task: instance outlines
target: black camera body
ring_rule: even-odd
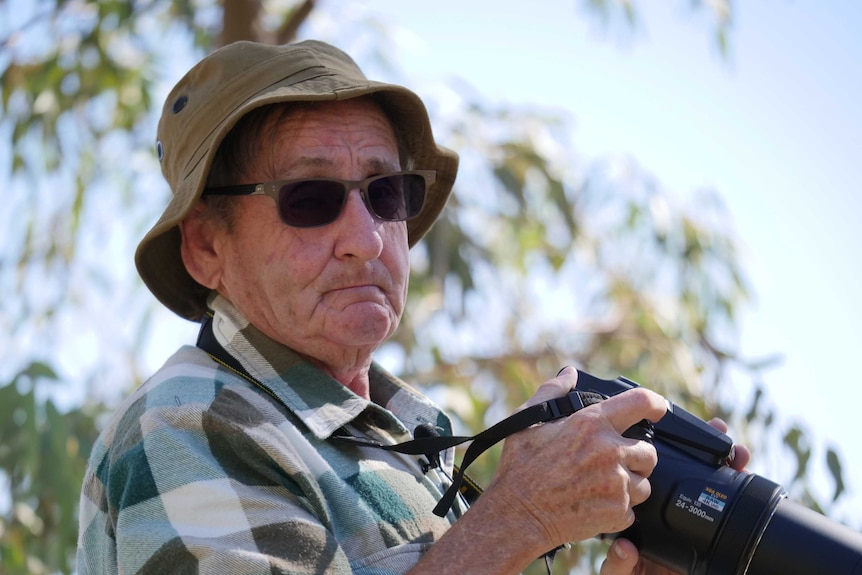
[[[650,478],[652,492],[647,501],[635,507],[635,522],[629,529],[606,537],[623,537],[632,541],[644,557],[681,572],[699,575],[862,575],[862,535],[787,498],[786,490],[776,483],[752,473],[734,470],[727,464],[733,459],[733,443],[731,439],[694,415],[669,402],[667,415],[652,425],[651,434],[634,428],[624,435],[652,441],[658,455],[658,463]],[[579,370],[577,388],[609,397],[639,386],[623,377],[606,381]]]

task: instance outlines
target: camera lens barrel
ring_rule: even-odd
[[[704,573],[715,574],[744,574],[757,548],[760,538],[770,521],[777,506],[785,497],[785,491],[780,485],[757,475],[740,472],[736,472],[744,485],[736,496],[732,506],[728,511],[726,519],[714,542]]]
[[[740,472],[726,466],[711,466],[657,440],[658,464],[650,477],[652,492],[648,500],[635,508],[636,522],[621,535],[633,541],[644,556],[678,571],[695,575],[735,575],[744,571],[760,535],[768,522],[772,509],[783,492],[780,486],[751,474]]]
[[[648,500],[635,508],[636,522],[620,535],[633,541],[644,556],[676,570],[695,575],[862,575],[862,535],[786,498],[784,487],[761,476],[723,466],[715,467],[695,460],[660,441],[655,441],[660,460],[650,479],[652,494]]]
[[[752,559],[745,574],[752,575],[784,574],[789,575],[817,574],[832,575],[862,575],[862,535],[794,501],[782,497],[756,546]]]

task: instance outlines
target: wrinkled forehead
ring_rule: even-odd
[[[278,103],[254,109],[241,118],[220,144],[207,179],[209,186],[230,185],[256,180],[272,181],[306,176],[333,177],[347,162],[360,168],[363,177],[407,167],[405,148],[391,119],[371,96],[342,101]],[[348,178],[360,177],[354,174]]]
[[[380,172],[396,170],[402,165],[405,154],[400,132],[382,107],[371,96],[343,101],[309,102],[277,104],[265,110],[258,129],[245,136],[257,141],[261,158],[273,164],[288,164],[292,167],[316,171],[332,169],[349,155],[352,162],[372,172]]]

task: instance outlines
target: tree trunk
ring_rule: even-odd
[[[261,24],[264,10],[261,0],[223,0],[223,24],[222,31],[218,39],[218,45],[222,46],[241,40],[250,40],[265,43],[275,43],[282,44],[292,42],[296,38],[299,28],[313,10],[315,6],[315,0],[305,0],[293,8],[286,16],[282,24],[277,31],[266,30]]]

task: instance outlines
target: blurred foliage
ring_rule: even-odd
[[[9,381],[0,386],[0,483],[11,502],[0,509],[0,572],[7,574],[29,574],[70,573],[74,564],[80,484],[96,432],[95,414],[100,408],[91,405],[63,414],[51,400],[46,398],[46,390],[39,386],[56,384],[57,376],[47,364],[33,362]]]
[[[730,421],[735,437],[764,452],[758,471],[784,483],[795,497],[820,511],[834,511],[845,486],[837,452],[827,448],[824,460],[835,490],[825,498],[811,485],[812,465],[821,455],[803,425],[781,426],[758,378],[775,358],[749,360],[737,346],[737,320],[750,292],[737,252],[730,220],[714,190],[696,190],[685,203],[677,199],[633,159],[618,156],[590,162],[576,155],[571,119],[538,111],[493,107],[460,94],[447,113],[430,98],[437,138],[462,154],[462,165],[454,196],[438,224],[412,254],[411,292],[401,329],[383,351],[396,359],[406,380],[425,383],[429,394],[450,410],[462,432],[475,433],[500,419],[528,398],[539,383],[570,363],[607,378],[621,374],[664,394],[702,417],[721,416]],[[332,41],[344,47],[354,35],[367,53],[350,50],[365,67],[379,65],[398,82],[386,41],[386,26],[374,21],[349,22],[311,1],[169,0],[0,0],[0,136],[6,143],[0,177],[8,182],[3,224],[8,236],[0,253],[0,284],[8,295],[0,308],[5,367],[14,371],[0,388],[0,486],[0,573],[72,571],[78,494],[86,456],[97,431],[98,402],[60,410],[51,393],[64,387],[127,388],[141,382],[140,351],[147,346],[155,303],[132,279],[130,252],[120,264],[110,246],[132,246],[162,207],[166,193],[151,152],[160,93],[185,67],[219,44],[239,37],[279,42],[289,40],[311,12],[329,19]],[[76,372],[72,381],[39,358],[55,357],[100,322],[114,322],[90,343],[101,351],[89,378]],[[603,29],[639,30],[644,3],[631,0],[582,0],[579,7]],[[709,28],[721,53],[726,55],[733,14],[732,2],[691,0],[680,5],[712,19]],[[604,555],[603,543],[590,542],[559,553],[555,573],[595,563]],[[500,449],[485,454],[470,470],[483,483],[491,478]],[[784,461],[788,456],[797,462],[790,476]]]
[[[648,3],[636,0],[581,0],[580,4],[586,16],[595,20],[601,31],[612,31],[618,28],[623,28],[624,33],[623,37],[627,37],[643,28],[642,10],[649,12]],[[733,0],[688,0],[680,3],[681,8],[687,11],[689,17],[704,17],[709,19],[714,45],[722,57],[728,57],[731,46],[731,37],[735,12]]]

